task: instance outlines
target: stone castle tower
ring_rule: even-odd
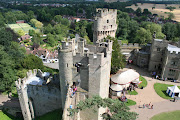
[[[104,9],[99,8],[97,9],[96,10],[96,15],[95,20],[93,26],[93,41],[94,43],[98,42],[103,41],[103,39],[107,37],[108,35],[112,37],[115,37],[116,32],[117,28],[116,17],[117,19],[117,10],[115,9],[110,9],[102,8]]]

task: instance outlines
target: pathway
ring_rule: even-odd
[[[159,96],[155,91],[153,87],[154,85],[154,83],[161,83],[175,85],[180,86],[180,83],[176,83],[165,81],[161,81],[156,79],[152,79],[150,75],[147,71],[147,70],[139,68],[135,66],[131,66],[131,68],[135,70],[147,80],[148,84],[144,89],[136,89],[136,90],[138,93],[138,95],[126,95],[128,99],[130,99],[136,101],[137,104],[133,106],[129,107],[131,108],[131,111],[137,112],[139,114],[139,118],[136,120],[148,120],[153,116],[160,113],[165,112],[177,110],[180,110],[180,101],[176,102],[172,102],[169,100],[164,99]],[[139,104],[142,108],[143,103],[148,104],[151,102],[151,106],[153,103],[154,109],[150,109],[146,108],[145,109],[141,108],[139,108]],[[123,71],[129,69],[127,65],[127,68],[124,68]]]

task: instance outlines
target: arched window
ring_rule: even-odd
[[[107,23],[109,23],[109,20],[107,20]]]

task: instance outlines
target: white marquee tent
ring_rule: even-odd
[[[180,89],[175,85],[176,86],[168,87],[166,92],[170,97],[174,98],[174,96],[176,96],[180,97]]]
[[[128,70],[120,74],[113,75],[111,78],[111,80],[115,83],[122,85],[125,85],[131,83],[133,81],[139,81],[139,75],[140,77],[139,73],[138,73],[131,69]]]

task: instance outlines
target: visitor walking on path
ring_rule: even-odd
[[[152,104],[151,109],[153,109],[153,105]]]

